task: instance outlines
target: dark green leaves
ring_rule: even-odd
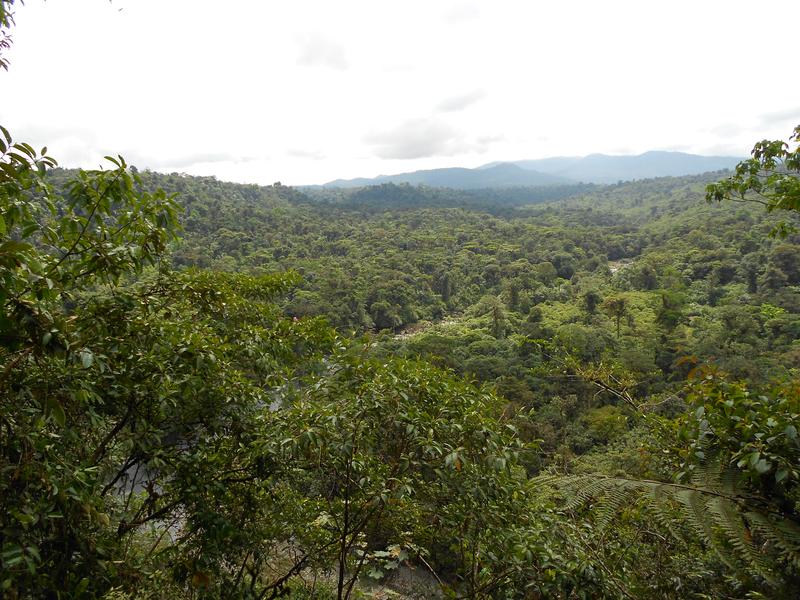
[[[797,125],[788,139],[795,144],[795,149],[791,148],[790,144],[780,140],[775,141],[763,140],[754,146],[751,159],[741,162],[736,168],[734,175],[729,178],[707,186],[706,199],[710,202],[726,200],[755,202],[763,205],[770,212],[775,210],[800,212],[800,147],[796,147],[800,139],[800,125]],[[773,231],[773,235],[784,237],[794,229],[790,224],[780,223]]]

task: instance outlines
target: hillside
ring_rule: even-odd
[[[528,205],[509,203],[503,192],[487,190],[455,207],[445,203],[459,191],[386,185],[341,193],[363,195],[362,201],[321,199],[287,187],[229,184],[210,178],[142,173],[147,188],[179,193],[184,238],[171,252],[175,266],[255,273],[295,270],[303,277],[284,305],[290,316],[324,316],[341,331],[400,331],[482,311],[488,301],[501,303],[510,330],[519,329],[532,314],[541,315],[550,337],[579,320],[587,293],[602,298],[623,294],[649,308],[624,337],[643,374],[657,366],[669,378],[673,369],[659,357],[665,350],[652,312],[666,292],[680,298],[686,320],[680,339],[669,342],[684,352],[756,381],[777,370],[784,373],[797,359],[787,344],[800,303],[794,286],[800,284],[795,236],[783,241],[766,236],[778,220],[752,206],[711,206],[704,201],[704,186],[714,178],[708,175],[657,179],[606,186],[568,188],[570,195],[554,200],[541,197]],[[761,335],[729,345],[718,328],[722,318],[745,322]],[[595,347],[585,358],[621,352],[605,332],[594,336]],[[495,376],[452,362],[452,356],[438,355],[433,358],[491,381]],[[783,315],[767,333],[761,306],[773,307]],[[58,182],[70,173],[56,170],[53,177]],[[578,350],[575,338],[562,349]],[[783,342],[770,341],[777,334]]]
[[[729,491],[726,481],[754,487],[787,507],[797,486],[775,492],[773,481],[791,479],[800,325],[800,236],[770,237],[780,218],[754,205],[708,204],[704,193],[713,176],[668,177],[604,186],[562,186],[474,191],[389,184],[334,192],[226,183],[212,178],[117,169],[92,173],[54,170],[35,189],[49,196],[48,210],[23,192],[3,220],[12,237],[4,243],[4,280],[24,301],[11,300],[1,340],[26,372],[9,390],[26,389],[25,412],[7,403],[39,450],[35,459],[22,459],[14,446],[4,452],[26,463],[27,472],[6,461],[25,485],[2,483],[3,496],[26,510],[6,530],[49,558],[59,524],[31,524],[37,486],[70,490],[47,510],[70,522],[75,536],[94,543],[73,553],[137,559],[155,583],[150,597],[188,597],[201,586],[224,598],[229,587],[303,596],[312,578],[315,598],[348,597],[342,590],[374,590],[365,577],[408,591],[390,572],[432,571],[427,587],[489,600],[483,589],[512,596],[533,582],[540,597],[567,597],[573,588],[616,600],[622,584],[637,598],[680,598],[686,589],[712,597],[768,586],[778,598],[791,598],[792,581],[781,560],[795,551],[771,546],[760,567],[719,565],[720,556],[733,565],[758,542],[730,543],[736,529],[760,518],[757,536],[780,541],[794,520],[773,515],[778,505]],[[19,589],[35,589],[78,568],[111,574],[103,567],[46,560],[48,569],[13,570]],[[749,440],[743,468],[703,457],[739,454],[739,434],[722,435],[745,419],[760,435]],[[702,518],[727,526],[705,538],[690,524]],[[179,542],[168,539],[165,516],[187,528]],[[463,544],[495,549],[487,555],[453,552]],[[575,564],[585,564],[603,575],[587,577]],[[350,551],[360,539],[369,556]],[[252,562],[253,552],[262,552],[268,563]],[[711,447],[707,428],[721,433]]]

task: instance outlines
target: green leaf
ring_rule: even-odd
[[[58,425],[62,427],[66,426],[66,415],[62,406],[58,400],[50,396],[46,402],[46,406],[50,414]]]
[[[24,557],[20,554],[21,555],[14,556],[4,561],[6,567],[9,568],[15,566],[20,563],[22,562]]]
[[[90,581],[88,578],[83,578],[78,585],[75,590],[75,596],[79,596],[85,592],[88,588]]]
[[[32,234],[37,231],[40,227],[38,223],[31,223],[22,229],[21,236],[23,238],[29,237]]]
[[[754,466],[755,470],[760,474],[764,474],[768,472],[772,467],[771,463],[765,459],[759,459]]]
[[[86,370],[91,367],[93,363],[94,359],[93,353],[90,351],[85,349],[80,352],[81,363]]]
[[[25,243],[14,240],[9,240],[0,245],[0,253],[5,254],[16,252],[21,252],[30,250],[33,247],[29,244]]]

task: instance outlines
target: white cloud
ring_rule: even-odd
[[[451,156],[464,152],[463,138],[453,127],[442,121],[431,118],[410,120],[389,129],[368,134],[364,139],[366,143],[374,146],[375,155],[381,158],[394,159],[412,159],[439,156]]]
[[[364,141],[373,147],[374,155],[383,159],[397,159],[404,160],[426,158],[438,158],[472,154],[477,155],[487,152],[491,145],[503,140],[503,135],[480,135],[476,136],[460,131],[451,124],[438,117],[427,117],[408,120],[394,127],[369,133],[364,137]]]
[[[297,59],[297,64],[305,66],[321,66],[339,70],[343,70],[347,69],[349,65],[344,46],[320,33],[307,33],[298,37],[297,43],[299,47],[299,51]]]
[[[291,157],[304,159],[321,160],[325,159],[326,155],[322,152],[317,150],[312,150],[297,148],[292,148],[287,151],[287,154]]]
[[[452,24],[457,24],[480,18],[480,11],[476,5],[470,2],[459,2],[447,8],[442,14],[442,18],[445,23]]]
[[[477,89],[467,93],[449,97],[438,104],[437,109],[443,112],[454,112],[463,110],[485,98],[486,94],[485,90]]]
[[[761,122],[768,125],[782,125],[787,124],[793,126],[800,124],[800,106],[795,106],[792,108],[774,111],[761,115]]]
[[[765,60],[751,48],[770,47],[770,57],[788,57],[796,54],[796,23],[800,21],[800,2],[775,0],[768,11],[756,11],[744,0],[615,1],[573,0],[545,3],[504,0],[434,4],[426,0],[386,3],[359,0],[275,2],[230,0],[221,7],[210,0],[116,0],[109,2],[30,2],[18,6],[9,72],[0,71],[0,121],[18,138],[49,149],[63,165],[97,166],[105,154],[120,154],[154,168],[172,168],[249,182],[302,184],[411,169],[477,165],[487,162],[629,149],[635,153],[674,146],[701,153],[747,154],[756,140],[785,138],[799,119],[800,78],[787,75],[788,59]]]

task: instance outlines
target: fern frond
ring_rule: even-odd
[[[536,483],[544,483],[561,491],[566,497],[565,509],[574,510],[592,502],[599,530],[606,528],[634,497],[643,500],[645,509],[676,539],[683,540],[686,533],[691,532],[726,565],[734,572],[747,574],[774,586],[780,584],[781,564],[800,572],[800,525],[774,512],[765,512],[764,500],[740,493],[738,473],[715,462],[699,467],[693,475],[691,484],[685,484],[592,475],[548,476],[532,479]],[[687,525],[688,530],[675,526],[680,523]]]
[[[775,576],[763,553],[754,545],[752,533],[743,519],[743,515],[734,504],[723,498],[716,497],[707,504],[712,519],[724,534],[724,538],[733,548],[744,566],[758,574],[764,580],[773,585],[777,583]],[[722,554],[724,550],[719,549],[717,553]]]
[[[691,481],[692,485],[699,487],[707,487],[711,489],[721,489],[721,482],[720,465],[716,462],[708,462],[700,464],[694,466],[694,470],[692,474]]]
[[[736,469],[730,468],[722,468],[719,480],[719,489],[724,493],[733,496],[738,495],[740,490],[739,480],[740,482],[740,474]]]
[[[679,512],[674,509],[675,502],[674,497],[671,493],[672,489],[666,484],[650,485],[647,493],[649,497],[648,507],[658,523],[671,534],[673,538],[680,539],[681,537],[675,527],[676,522]]]
[[[717,543],[712,525],[713,521],[707,519],[708,509],[708,500],[699,489],[692,489],[680,488],[674,493],[674,497],[686,508],[680,514],[689,524],[706,547],[710,548],[724,564],[732,570],[737,570],[737,562],[733,556]]]
[[[568,501],[565,507],[568,510],[574,510],[588,503],[592,498],[601,497],[610,490],[616,487],[615,483],[607,479],[601,479],[586,482],[584,478],[574,481],[570,491],[575,495]]]
[[[608,526],[613,520],[622,507],[628,503],[632,496],[636,494],[640,491],[635,486],[629,485],[617,485],[608,487],[597,510],[596,522],[601,530]]]
[[[751,511],[746,513],[746,517],[751,524],[753,530],[769,544],[777,548],[782,559],[800,571],[800,528],[797,524],[787,520],[778,520],[759,512]]]

